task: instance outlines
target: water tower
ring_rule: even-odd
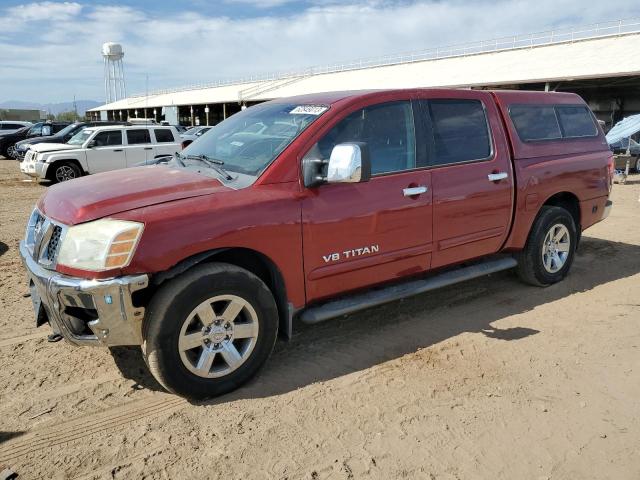
[[[123,64],[124,51],[121,44],[111,42],[103,43],[102,50],[102,54],[104,61],[104,78],[106,103],[110,103],[126,97],[126,93]]]

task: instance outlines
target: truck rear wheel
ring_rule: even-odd
[[[572,264],[577,244],[577,229],[573,218],[569,212],[563,208],[552,206],[543,206],[532,228],[524,250],[518,256],[518,274],[522,281],[537,286],[547,286],[562,280],[567,274]]]
[[[258,277],[243,269],[229,264],[215,263],[198,266],[164,284],[150,302],[144,322],[142,351],[146,362],[155,378],[169,391],[189,398],[200,399],[221,395],[237,388],[251,378],[268,359],[277,338],[278,318],[276,303],[269,289]]]

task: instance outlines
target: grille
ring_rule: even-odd
[[[30,219],[26,234],[25,242],[33,258],[46,268],[54,267],[58,256],[65,230],[64,226],[53,223],[35,208]]]
[[[62,229],[60,226],[55,226],[53,230],[52,235],[47,247],[45,254],[45,258],[49,261],[53,262],[55,260],[60,244],[60,240]]]

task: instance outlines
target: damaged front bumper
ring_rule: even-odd
[[[20,252],[23,264],[27,270],[32,299],[38,325],[48,320],[55,333],[59,333],[69,342],[78,346],[90,345],[97,346],[142,345],[142,323],[144,316],[144,308],[134,306],[132,300],[133,292],[146,288],[150,278],[145,274],[120,277],[104,280],[90,280],[71,277],[44,268],[33,259],[23,240],[20,244]]]

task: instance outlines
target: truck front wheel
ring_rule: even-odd
[[[562,280],[567,274],[572,264],[577,244],[577,228],[571,214],[566,210],[560,207],[550,206],[544,206],[535,221],[524,249],[518,256],[518,275],[524,282],[538,286],[547,286]]]
[[[152,374],[167,390],[189,398],[200,399],[217,396],[232,391],[250,379],[266,361],[272,350],[277,336],[278,318],[276,303],[269,289],[259,278],[248,271],[230,264],[215,263],[198,266],[164,284],[154,296],[148,307],[143,327],[143,355]]]

